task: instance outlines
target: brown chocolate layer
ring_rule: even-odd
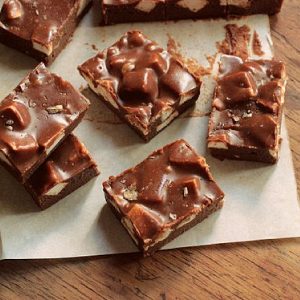
[[[91,179],[99,174],[96,164],[93,160],[85,147],[78,139],[78,138],[71,134],[64,141],[49,157],[28,180],[25,184],[26,188],[40,208],[44,209],[52,205],[68,195]]]
[[[147,141],[166,126],[186,108],[194,104],[198,97],[200,92],[200,82],[172,55],[147,38],[141,32],[135,31],[127,33],[116,43],[106,50],[98,54],[79,67],[80,74],[88,81],[90,88],[99,95],[103,97],[104,102],[133,128]]]
[[[106,25],[118,23],[131,22],[139,22],[165,20],[188,19],[196,19],[213,18],[228,17],[232,15],[270,14],[271,15],[279,12],[282,6],[283,0],[102,0],[102,23]]]
[[[64,138],[81,120],[89,105],[89,101],[76,90],[72,85],[55,74],[50,73],[43,64],[40,64],[0,103],[0,162],[6,167],[14,173],[18,180],[24,182]]]
[[[286,81],[286,73],[284,63],[273,60],[248,60],[244,63],[239,57],[227,56],[223,56],[220,66],[220,72],[213,102],[213,108],[209,124],[208,146],[214,155],[220,158],[228,158],[244,160],[253,160],[272,163],[277,162],[280,142],[280,131]]]
[[[196,224],[194,220],[200,221],[221,206],[224,195],[213,179],[204,158],[200,157],[184,140],[179,140],[153,153],[141,163],[135,167],[124,172],[116,177],[111,177],[103,185],[106,199],[134,240],[144,254],[150,253],[160,245],[165,245],[165,241],[175,238],[178,234],[191,226]]]
[[[6,45],[12,47],[29,55],[40,61],[49,64],[53,61],[68,42],[82,16],[86,13],[91,4],[91,0],[84,1],[76,0],[41,0],[37,1],[15,0],[5,0],[0,15],[0,41]]]

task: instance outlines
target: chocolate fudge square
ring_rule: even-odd
[[[228,15],[242,15],[263,14],[267,14],[272,15],[280,12],[283,2],[283,0],[227,0],[227,7]]]
[[[229,158],[231,159],[255,161],[269,163],[274,163],[278,160],[281,137],[280,136],[281,122],[283,111],[285,89],[287,78],[284,63],[274,60],[250,60],[243,62],[240,58],[231,56],[223,56],[220,66],[220,72],[212,107],[212,111],[209,123],[208,146],[213,156],[222,159]]]
[[[83,117],[90,104],[88,100],[79,93],[71,84],[55,74],[50,73],[46,68],[42,62],[26,77],[21,82],[5,99],[0,102],[0,163],[15,175],[19,181],[25,182],[29,177],[66,136],[76,127]]]
[[[96,164],[85,147],[76,136],[70,134],[63,142],[35,172],[25,183],[25,187],[40,208],[45,209],[59,201],[85,184],[99,174]]]
[[[135,167],[127,170],[115,177],[110,177],[103,185],[106,199],[109,205],[144,255],[149,255],[190,228],[199,223],[215,211],[222,207],[224,194],[214,180],[204,158],[198,155],[186,141],[179,140],[154,152],[142,162]]]
[[[113,111],[131,127],[145,140],[149,140],[174,120],[180,114],[195,103],[199,96],[201,83],[198,78],[194,77],[181,62],[154,42],[150,40],[138,31],[129,31],[120,40],[110,47],[87,61],[79,67],[79,71],[94,92],[99,95],[101,100]]]
[[[165,18],[165,0],[102,0],[101,3],[102,23],[105,25],[120,23],[133,22],[142,22],[164,20]]]
[[[219,0],[167,0],[166,3],[166,18],[170,20],[175,19],[198,19],[213,18],[217,18],[226,17],[227,7],[226,2]]]
[[[87,11],[91,3],[91,0],[5,0],[0,13],[0,42],[8,46],[25,53],[46,64],[50,64],[67,44],[71,37],[79,21]]]

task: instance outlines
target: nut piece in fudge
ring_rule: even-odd
[[[195,103],[199,96],[201,83],[174,57],[155,43],[147,38],[140,31],[132,31],[127,33],[117,42],[112,46],[79,66],[79,71],[88,83],[91,89],[100,96],[100,99],[143,138],[147,141],[149,140],[174,120],[177,116]]]
[[[0,41],[6,45],[12,47],[29,55],[40,61],[42,61],[47,64],[52,62],[68,42],[74,31],[78,22],[87,10],[87,7],[91,4],[91,0],[40,0],[36,1],[20,0],[5,0],[0,13]]]
[[[244,62],[239,57],[229,56],[223,56],[221,60],[219,75],[215,91],[215,95],[212,106],[212,111],[209,123],[208,142],[208,146],[213,156],[222,159],[228,158],[231,159],[257,161],[268,163],[274,163],[278,160],[281,137],[280,136],[281,122],[283,111],[285,88],[287,79],[284,63],[274,60],[248,60]]]
[[[165,0],[102,0],[101,3],[102,23],[106,25],[119,23],[134,22],[142,22],[164,20],[165,18]]]
[[[103,185],[107,202],[144,255],[150,255],[164,245],[178,236],[185,231],[199,223],[213,212],[222,207],[224,194],[214,180],[204,158],[200,156],[183,140],[179,140],[153,153],[134,168],[130,169],[115,177],[111,177]]]
[[[64,198],[68,195],[82,186],[99,174],[96,163],[94,161],[83,144],[74,135],[70,134],[63,142],[25,183],[25,187],[40,208],[45,209]]]
[[[41,62],[4,100],[0,101],[0,163],[10,171],[19,181],[24,182],[38,167],[62,140],[78,125],[89,106],[89,101],[80,94],[72,85],[55,74],[50,73]]]

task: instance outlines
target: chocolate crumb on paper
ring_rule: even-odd
[[[226,35],[224,40],[221,42],[217,42],[217,48],[219,52],[224,54],[237,56],[245,60],[250,56],[249,49],[248,51],[248,46],[250,42],[250,30],[249,26],[245,25],[239,27],[237,24],[229,24],[224,27],[226,31]]]
[[[257,32],[258,31],[254,31],[252,43],[252,49],[254,54],[258,56],[262,56],[266,53],[262,50],[262,44],[259,36]]]

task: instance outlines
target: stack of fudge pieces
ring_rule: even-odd
[[[239,16],[255,14],[268,14],[270,15],[278,13],[281,9],[283,0],[101,0],[102,23],[105,25],[120,23],[133,22],[160,21],[186,19],[222,18],[226,18],[232,16]]]
[[[0,103],[0,163],[12,173],[24,186],[41,208],[47,208],[99,174],[96,164],[82,143],[71,133],[81,120],[89,106],[89,101],[64,80],[46,69],[42,62],[18,86],[15,90]],[[102,184],[107,202],[144,255],[149,255],[182,233],[200,222],[223,205],[224,194],[215,181],[205,160],[185,140],[178,140],[152,153],[141,163],[117,176],[112,176]],[[162,48],[139,31],[131,31],[126,33],[113,45],[89,59],[78,67],[79,72],[103,102],[147,142],[167,126],[182,113],[195,104],[200,94],[201,80],[180,58]],[[286,81],[286,73],[283,63],[275,60],[243,60],[237,56],[223,55],[219,65],[219,70],[208,128],[208,147],[213,155],[221,159],[227,158],[275,163],[278,159],[280,143],[280,131]],[[87,10],[91,1],[85,0],[61,1],[43,1],[5,0],[0,17],[0,40],[7,45],[18,49],[47,64],[51,63],[67,43],[78,22]],[[126,22],[194,18],[226,17],[230,15],[245,15],[255,13],[277,14],[281,7],[283,0],[269,1],[245,0],[102,0],[101,4],[103,24]]]
[[[68,82],[57,75],[49,72],[45,65],[51,63],[66,45],[74,31],[77,24],[91,4],[91,0],[51,0],[30,1],[18,0],[5,0],[0,15],[0,40],[5,44],[31,55],[41,62],[5,99],[0,102],[0,163],[15,176],[31,195],[40,208],[45,209],[66,196],[99,174],[96,164],[85,147],[72,132],[81,121],[90,104],[88,100]]]

